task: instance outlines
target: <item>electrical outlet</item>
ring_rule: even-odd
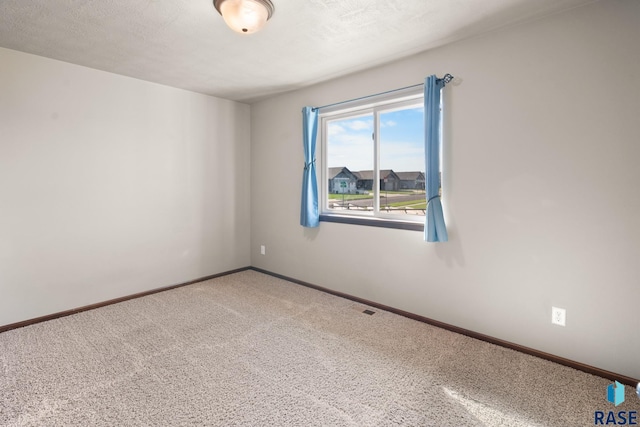
[[[551,318],[552,323],[558,325],[562,326],[566,326],[566,310],[562,308],[552,307],[552,320]]]
[[[265,245],[261,245],[260,249],[261,253],[261,255],[266,255],[266,247]]]

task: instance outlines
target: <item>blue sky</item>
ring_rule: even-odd
[[[397,172],[412,171],[424,171],[424,144],[423,121],[423,107],[392,111],[380,113],[380,147],[381,169],[392,169]],[[328,126],[328,167],[336,167],[345,166],[352,171],[367,170],[373,169],[373,114],[367,116],[331,121]]]

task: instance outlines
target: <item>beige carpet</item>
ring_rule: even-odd
[[[7,426],[487,426],[593,426],[595,410],[640,410],[640,398],[627,386],[627,401],[616,409],[606,401],[607,380],[375,309],[373,315],[363,314],[359,304],[252,271],[247,271],[0,334],[0,425]]]

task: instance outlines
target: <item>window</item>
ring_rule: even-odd
[[[322,166],[320,199],[322,220],[423,230],[426,208],[425,183],[424,105],[422,88],[367,99],[358,104],[350,103],[329,111],[321,110],[320,119]]]

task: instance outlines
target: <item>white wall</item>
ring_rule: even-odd
[[[640,48],[640,1],[612,0],[597,3],[451,45],[385,66],[252,104],[251,257],[254,266],[622,374],[640,378],[640,190]],[[301,108],[306,105],[318,106],[418,83],[428,74],[442,75],[448,72],[463,79],[462,85],[446,87],[446,141],[443,186],[451,242],[440,244],[424,243],[422,233],[323,222],[315,231],[298,226],[303,155],[301,143]],[[567,308],[567,327],[559,327],[550,323],[551,305]],[[260,255],[259,244],[267,245],[266,255]]]
[[[250,106],[5,49],[0,49],[0,326],[250,265],[249,190]]]

